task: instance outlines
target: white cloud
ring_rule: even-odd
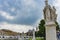
[[[28,25],[23,25],[13,24],[9,24],[5,22],[1,23],[0,24],[0,29],[7,29],[17,32],[22,32],[20,33],[24,32],[22,31],[27,32],[30,28],[32,31],[33,27]]]
[[[53,4],[56,8],[57,12],[56,10],[57,16],[57,21],[60,22],[60,0],[55,0],[53,3]]]
[[[6,18],[7,19],[14,19],[14,16],[10,16],[10,14],[6,12],[2,11],[0,11],[0,15]]]

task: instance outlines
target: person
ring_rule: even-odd
[[[57,40],[59,40],[59,35],[60,35],[58,30],[57,33]]]
[[[60,29],[59,31],[59,40],[60,38]]]

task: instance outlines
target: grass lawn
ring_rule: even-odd
[[[42,37],[36,37],[36,40],[44,40],[44,38]],[[30,40],[32,40],[31,37]]]

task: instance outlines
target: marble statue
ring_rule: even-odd
[[[44,14],[44,17],[45,21],[49,21],[47,22],[52,21],[56,21],[57,15],[56,14],[56,10],[54,6],[53,5],[53,9],[49,4],[48,6],[48,0],[46,0],[45,3],[46,4],[44,10],[43,9]]]
[[[45,24],[46,34],[46,40],[57,40],[56,31],[56,26],[55,22],[57,18],[56,10],[54,6],[52,7],[48,4],[48,0],[45,0],[45,7],[43,11],[44,15]]]
[[[33,31],[33,36],[32,40],[36,40],[35,37],[35,29],[31,30]]]

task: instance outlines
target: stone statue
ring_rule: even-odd
[[[35,37],[35,30],[33,28],[32,32],[33,30],[33,39],[31,40],[36,40]]]
[[[46,0],[45,3],[46,4],[44,10],[43,9],[44,15],[44,17],[45,21],[49,22],[52,21],[56,21],[57,15],[56,14],[56,10],[54,6],[53,5],[53,9],[49,4],[48,6],[48,0]]]
[[[48,4],[48,0],[45,0],[45,7],[43,11],[44,13],[45,25],[45,30],[46,36],[46,40],[57,40],[56,31],[56,26],[55,22],[57,18],[56,11],[55,7],[54,6],[52,7]]]
[[[53,21],[56,21],[57,17],[56,10],[54,6],[53,7]]]
[[[50,12],[51,16],[50,15],[51,21],[56,21],[57,17],[56,10],[54,6],[53,7]]]

